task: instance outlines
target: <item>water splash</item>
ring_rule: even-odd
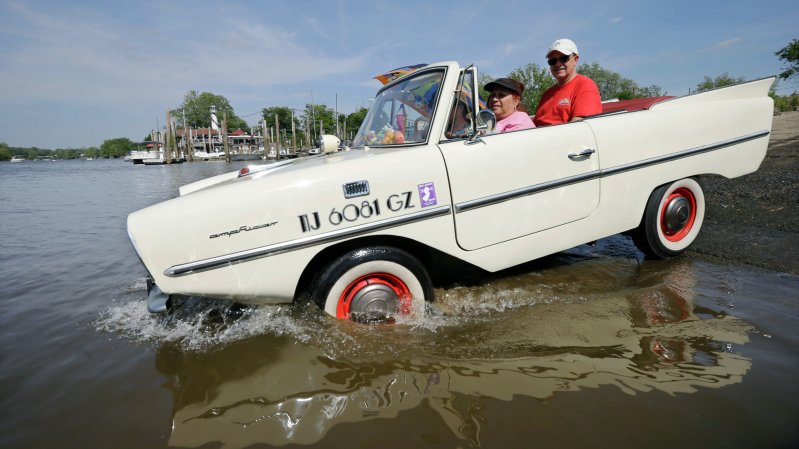
[[[565,253],[545,266],[522,267],[502,273],[488,275],[473,285],[459,285],[435,289],[435,301],[426,305],[426,313],[420,316],[398,318],[395,324],[363,325],[330,317],[313,305],[283,305],[241,306],[228,301],[193,297],[176,300],[173,311],[161,317],[146,312],[144,279],[138,279],[128,286],[120,288],[112,304],[93,324],[97,330],[116,334],[132,341],[157,345],[170,344],[191,351],[212,351],[237,342],[260,336],[288,336],[291,340],[319,348],[329,357],[397,357],[418,355],[420,347],[437,356],[448,355],[492,356],[528,351],[530,347],[545,345],[543,337],[522,328],[550,329],[548,322],[569,321],[575,314],[586,313],[584,309],[572,307],[582,303],[623,299],[615,309],[609,309],[607,319],[614,319],[614,314],[639,315],[646,320],[648,309],[667,310],[664,306],[681,298],[693,289],[689,267],[682,269],[678,266],[660,267],[651,272],[643,271],[635,259],[582,250]],[[641,312],[625,310],[646,299],[648,308]],[[503,331],[509,336],[498,341],[495,335]],[[495,346],[485,347],[484,341],[493,341]],[[632,298],[629,305],[624,298]]]

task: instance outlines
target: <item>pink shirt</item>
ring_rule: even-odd
[[[507,117],[497,122],[496,127],[496,131],[501,133],[502,132],[521,130],[536,127],[527,113],[517,110]]]

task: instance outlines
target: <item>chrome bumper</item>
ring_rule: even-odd
[[[167,302],[170,298],[168,295],[161,291],[159,287],[154,282],[151,277],[148,276],[146,280],[148,297],[147,302],[147,311],[154,314],[166,313],[168,309]]]

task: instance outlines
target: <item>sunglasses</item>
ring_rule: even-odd
[[[565,64],[574,54],[570,54],[572,55],[563,55],[559,57],[552,58],[548,58],[547,61],[548,65],[551,66],[555,65],[557,63]]]

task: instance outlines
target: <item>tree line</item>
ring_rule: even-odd
[[[665,95],[660,87],[656,85],[648,86],[641,86],[632,80],[625,78],[620,74],[601,67],[596,61],[591,63],[579,65],[577,69],[579,73],[590,78],[596,83],[602,100],[615,99],[623,100],[635,98],[652,97]],[[545,91],[556,83],[555,79],[551,76],[549,68],[530,63],[513,70],[505,76],[516,80],[524,84],[525,88],[522,98],[522,104],[531,115],[537,109],[539,100]],[[488,99],[488,93],[483,87],[496,78],[486,74],[480,74],[478,82],[482,99]]]
[[[356,132],[367,112],[366,108],[361,108],[350,114],[342,114],[323,104],[306,104],[301,110],[287,106],[278,106],[266,107],[260,110],[258,124],[253,127],[260,130],[265,124],[267,133],[273,133],[276,128],[289,137],[293,128],[297,140],[301,142],[306,141],[306,133],[318,138],[320,131],[327,134],[338,132],[344,137],[351,131]],[[177,128],[189,127],[194,128],[211,128],[211,106],[215,107],[218,124],[221,128],[223,118],[227,119],[227,132],[237,130],[250,131],[250,127],[245,120],[236,115],[228,100],[223,96],[208,92],[199,93],[191,89],[184,96],[183,103],[170,111]]]
[[[69,148],[51,150],[34,147],[11,147],[4,142],[0,142],[0,161],[9,160],[14,156],[21,157],[29,160],[40,159],[78,159],[83,157],[88,158],[118,158],[125,157],[130,151],[139,149],[139,145],[126,138],[118,138],[108,139],[99,147]]]
[[[576,71],[590,78],[596,83],[603,100],[617,99],[622,100],[669,95],[656,85],[642,86],[618,73],[605,69],[596,62],[579,65]],[[505,76],[521,82],[525,85],[522,103],[530,113],[534,113],[544,92],[556,83],[548,68],[532,63],[513,70]],[[778,75],[778,79],[788,80],[799,76],[799,39],[794,39],[790,44],[775,53],[779,60],[787,65]],[[695,93],[740,83],[747,81],[746,76],[735,77],[726,72],[715,77],[705,76],[690,93]],[[799,109],[799,95],[795,92],[789,95],[782,96],[775,94],[778,82],[773,85],[769,94],[775,101],[775,112],[780,112]],[[480,74],[479,79],[480,91],[483,98],[488,98],[488,94],[483,87],[494,78],[487,74]]]
[[[658,85],[643,86],[617,73],[602,67],[596,62],[578,66],[578,72],[592,79],[597,84],[602,100],[616,99],[623,100],[669,95]],[[304,130],[310,120],[317,124],[321,122],[327,132],[334,130],[334,111],[323,105],[306,105],[304,110],[293,110],[287,106],[277,106],[262,109],[262,118],[267,121],[267,126],[272,126],[277,115],[280,129],[291,129],[291,121],[293,116],[295,128]],[[549,69],[534,63],[530,63],[513,70],[505,76],[522,82],[525,86],[522,102],[528,112],[533,113],[537,108],[540,98],[547,89],[555,84],[555,80],[551,75]],[[799,76],[799,40],[794,40],[784,48],[774,54],[788,66],[778,75],[778,79],[787,80]],[[724,73],[714,77],[706,76],[689,93],[695,93],[740,83],[747,81],[745,76],[736,77]],[[776,94],[777,82],[768,94],[775,100],[775,112],[780,112],[799,109],[799,95],[795,92],[789,95],[781,96]],[[356,131],[365,117],[367,110],[362,108],[350,115],[339,114],[339,123],[345,123],[348,131]],[[478,86],[483,99],[489,98],[484,86],[496,78],[488,74],[480,73],[478,81]],[[292,115],[292,111],[302,113],[299,115]]]
[[[344,138],[359,128],[367,113],[367,108],[361,108],[350,114],[340,114],[323,104],[306,104],[303,109],[294,109],[287,106],[264,107],[260,113],[261,123],[265,123],[267,128],[274,128],[276,117],[278,128],[290,134],[293,123],[299,142],[306,141],[306,133],[318,137],[320,129],[326,133],[335,133],[337,124]],[[245,120],[237,116],[226,97],[212,93],[190,90],[185,94],[183,103],[171,112],[178,127],[207,128],[211,126],[210,107],[215,105],[219,121],[226,114],[228,131],[250,128]],[[0,161],[9,160],[15,155],[26,159],[47,158],[75,159],[85,157],[119,158],[140,147],[125,136],[106,140],[100,147],[58,149],[54,150],[35,148],[12,147],[0,141]],[[595,80],[603,99],[626,99],[667,95],[658,85],[642,86],[618,73],[603,68],[596,62],[578,66],[578,72]],[[544,91],[555,83],[547,68],[531,63],[512,70],[507,76],[523,83],[526,87],[521,103],[531,112],[535,111],[539,100]],[[778,75],[780,80],[793,80],[799,76],[799,39],[795,39],[774,54],[786,65]],[[700,92],[747,81],[746,77],[737,77],[724,73],[715,77],[705,76],[691,92]],[[784,96],[776,95],[776,82],[769,94],[775,101],[775,112],[799,110],[799,94],[795,92]],[[489,97],[483,88],[493,77],[485,73],[479,75],[478,84],[483,98]]]

